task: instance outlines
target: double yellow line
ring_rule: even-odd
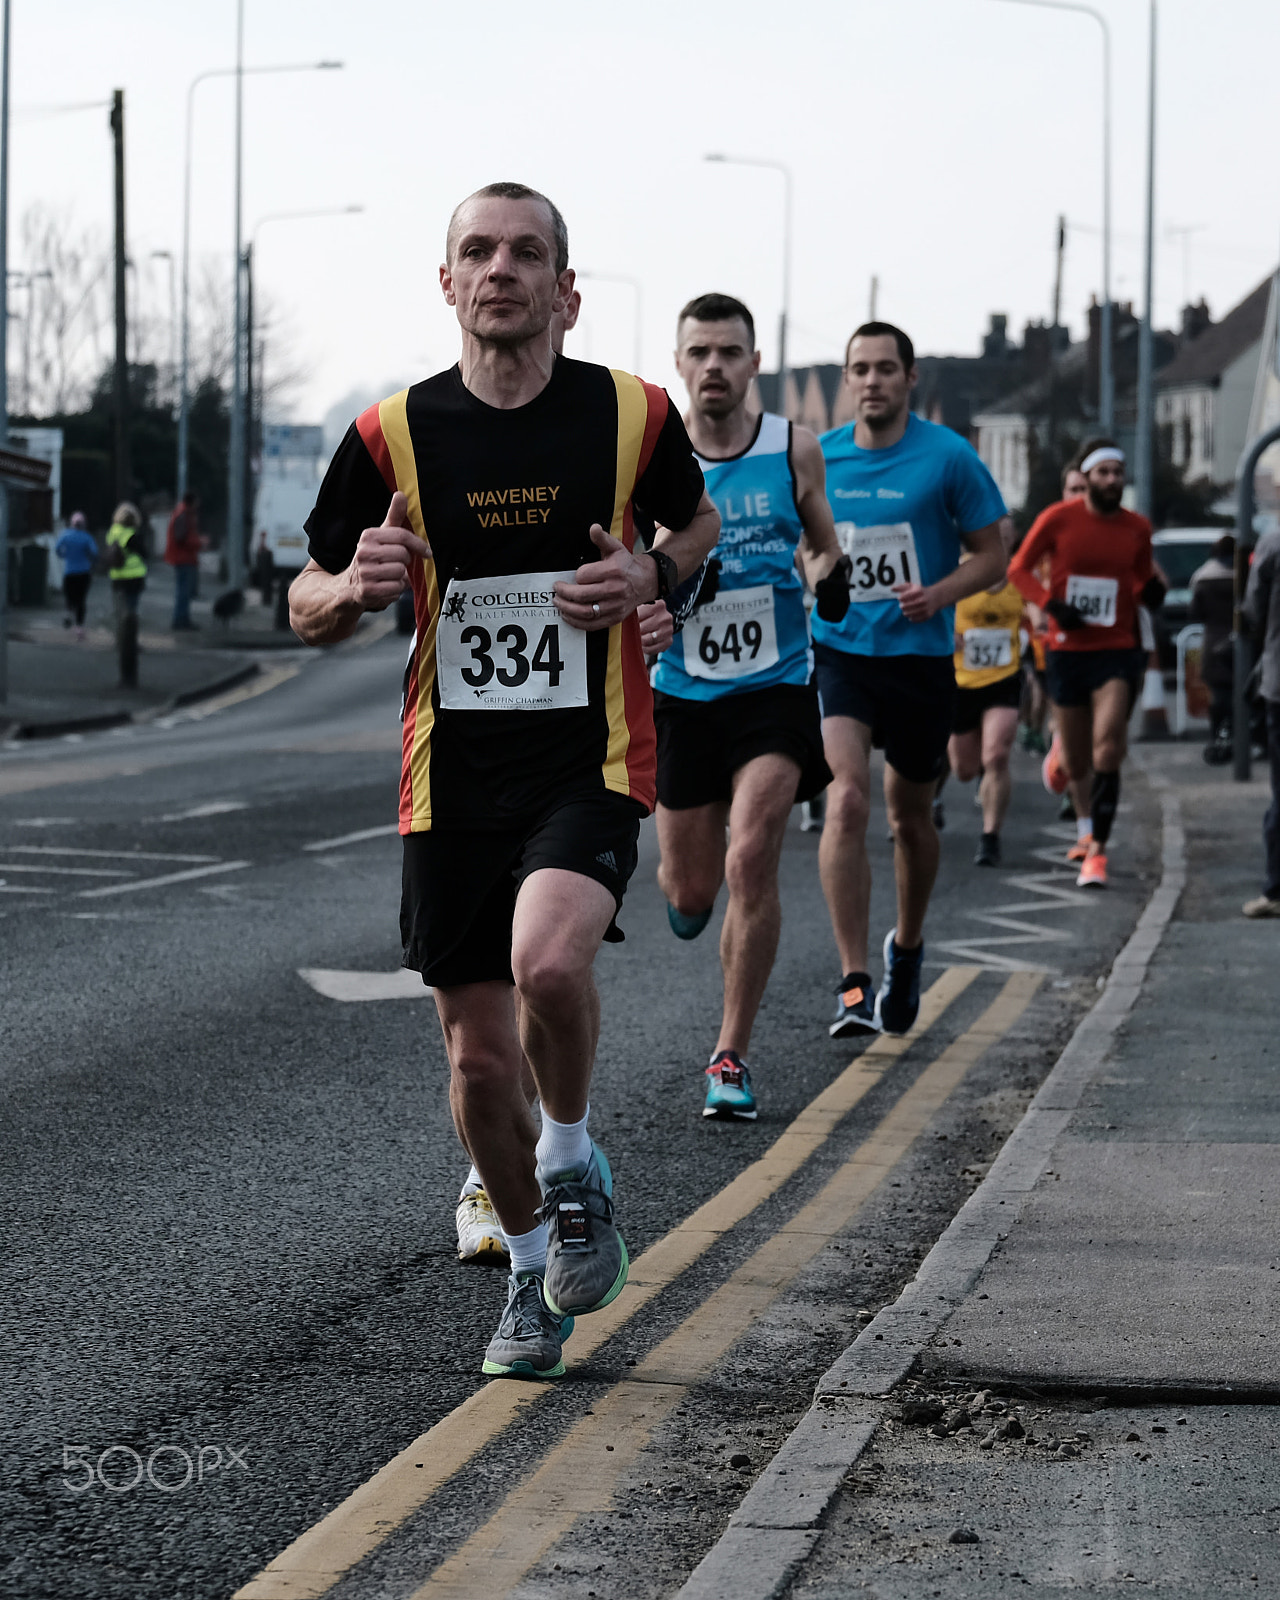
[[[986,1012],[931,1063],[817,1195],[769,1239],[553,1448],[530,1477],[515,1487],[486,1523],[415,1592],[423,1600],[504,1595],[581,1515],[608,1508],[619,1477],[658,1425],[836,1233],[840,1233],[922,1131],[971,1066],[1022,1014],[1042,979],[1039,973],[1015,973]],[[549,1389],[497,1380],[477,1392],[403,1451],[238,1591],[235,1600],[317,1600]],[[894,1063],[979,975],[977,967],[948,968],[923,998],[918,1023],[905,1038],[879,1038],[795,1119],[761,1158],[635,1261],[625,1291],[613,1305],[579,1323],[567,1352],[575,1364],[595,1352],[643,1307],[793,1176]]]

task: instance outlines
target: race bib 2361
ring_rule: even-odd
[[[851,559],[850,599],[856,604],[893,599],[893,586],[920,582],[920,571],[913,530],[910,523],[862,527],[850,522],[837,522],[836,530],[842,549]]]

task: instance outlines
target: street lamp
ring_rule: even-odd
[[[1092,6],[1071,0],[1004,0],[1004,3],[1016,3],[1085,14],[1096,21],[1102,31],[1103,59],[1103,300],[1101,316],[1099,374],[1099,425],[1102,433],[1111,434],[1114,428],[1113,317],[1111,282],[1111,40],[1109,25],[1104,15]]]
[[[3,288],[7,284],[8,158],[10,107],[10,0],[4,0],[0,18],[0,293],[5,293],[6,305],[0,308],[0,448],[6,447],[8,438],[7,395],[7,296]],[[7,619],[8,601],[8,544],[9,498],[7,485],[0,479],[0,703],[8,699]]]
[[[635,307],[634,326],[634,359],[633,372],[639,376],[642,363],[642,286],[638,279],[628,275],[604,273],[584,270],[575,274],[579,279],[625,285],[633,291]]]
[[[189,435],[190,305],[190,250],[191,174],[194,92],[199,84],[211,78],[253,74],[276,74],[340,69],[343,64],[335,61],[211,69],[197,75],[188,86],[185,130],[181,294],[181,346],[179,396],[177,479],[177,493],[180,498],[188,486]]]
[[[1157,9],[1156,0],[1149,0],[1149,42],[1144,263],[1144,305],[1139,330],[1137,415],[1134,476],[1136,505],[1139,513],[1150,519],[1153,513],[1153,481],[1152,458],[1154,413],[1153,284]],[[1247,537],[1247,532],[1237,529],[1237,538]]]
[[[784,183],[784,217],[782,299],[779,321],[779,347],[778,364],[779,378],[777,410],[785,417],[787,368],[787,343],[791,266],[792,234],[792,178],[789,166],[776,161],[714,153],[703,157],[709,162],[766,168],[782,173]]]

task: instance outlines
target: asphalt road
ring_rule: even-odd
[[[399,847],[394,835],[401,641],[367,636],[319,658],[280,662],[243,691],[147,728],[0,752],[0,938],[5,974],[0,1026],[0,1191],[5,1198],[3,1383],[0,1594],[77,1597],[227,1596],[403,1448],[480,1389],[479,1360],[502,1304],[500,1277],[455,1263],[452,1209],[463,1168],[449,1122],[443,1054],[429,998],[334,1001],[299,973],[396,974]],[[1126,792],[1109,896],[1080,897],[1054,859],[1066,841],[1029,760],[1021,760],[1003,870],[972,868],[979,823],[967,791],[952,786],[926,980],[959,963],[983,967],[925,1042],[907,1051],[813,1161],[570,1379],[339,1584],[339,1595],[407,1594],[494,1512],[519,1465],[535,1463],[594,1402],[794,1213],[1000,990],[1012,966],[1048,968],[1030,1011],[976,1067],[870,1201],[849,1241],[813,1264],[671,1416],[646,1458],[652,1495],[640,1523],[578,1529],[572,1553],[549,1553],[527,1593],[659,1595],[690,1571],[863,1313],[895,1295],[1016,1121],[1139,912],[1154,876],[1151,796],[1136,779]],[[655,880],[651,828],[621,921],[628,938],[598,958],[605,1022],[593,1094],[594,1126],[618,1174],[621,1220],[634,1258],[754,1162],[857,1052],[825,1037],[838,973],[816,875],[816,838],[798,831],[798,812],[783,859],[784,942],[751,1053],[763,1114],[749,1129],[701,1121],[701,1069],[713,1041],[719,992],[714,927],[691,947],[670,938]],[[874,930],[891,922],[890,847],[873,821]],[[727,1453],[750,1417],[749,1466],[729,1472]]]

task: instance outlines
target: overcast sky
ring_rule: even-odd
[[[270,214],[358,203],[361,215],[269,224],[258,241],[259,283],[289,314],[292,341],[309,374],[293,405],[295,421],[314,420],[348,397],[380,394],[446,366],[456,357],[456,326],[437,289],[444,229],[452,203],[490,179],[518,179],[548,192],[563,209],[578,270],[635,277],[643,285],[642,373],[684,398],[670,361],[674,315],[689,296],[715,288],[742,296],[757,314],[766,368],[774,364],[782,280],[783,182],[776,172],[705,164],[710,150],[786,162],[794,175],[791,363],[838,359],[845,336],[867,313],[870,276],[880,277],[879,314],[902,324],[926,353],[975,353],[990,311],[1008,312],[1013,328],[1050,313],[1056,215],[1069,217],[1064,318],[1078,334],[1090,293],[1100,288],[1101,32],[1091,19],[998,0],[809,0],[649,0],[644,6],[436,5],[417,0],[246,0],[246,65],[341,59],[345,70],[245,80],[245,230]],[[150,250],[179,250],[186,87],[197,73],[234,64],[235,0],[13,0],[10,264],[22,268],[19,220],[34,201],[108,229],[112,178],[105,109],[36,116],[29,108],[97,101],[126,90],[129,247],[156,308],[167,305],[167,281]],[[1280,7],[1272,0],[1160,0],[1156,319],[1171,323],[1187,292],[1220,315],[1274,267],[1280,233],[1275,116]],[[1114,288],[1118,299],[1140,298],[1147,8],[1143,0],[1096,0],[1113,25],[1115,78]],[[195,92],[193,254],[232,256],[232,82],[206,82]],[[585,281],[583,318],[568,353],[630,369],[635,363],[634,295],[626,285]]]

